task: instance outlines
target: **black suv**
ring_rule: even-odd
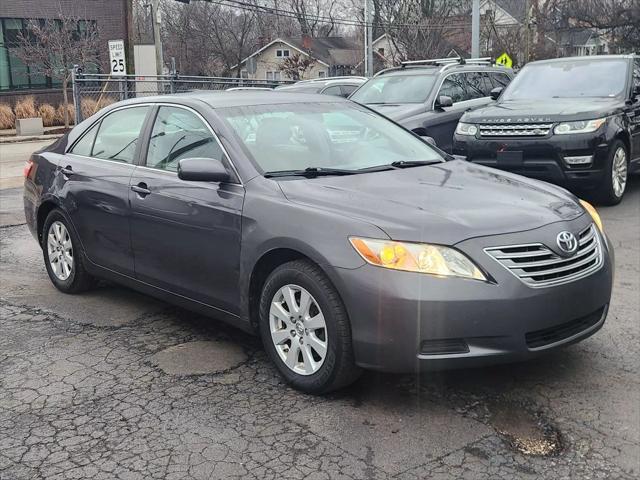
[[[491,101],[490,92],[496,88],[503,88],[508,85],[514,75],[511,70],[492,66],[489,58],[475,59],[449,58],[445,59],[422,60],[403,62],[401,66],[381,71],[352,94],[350,99],[370,107],[421,136],[432,137],[439,148],[451,153],[454,130],[461,116],[468,109],[485,105]]]
[[[493,92],[497,102],[464,114],[457,128],[454,140],[454,154],[466,156],[469,161],[510,171],[559,184],[574,191],[587,195],[604,204],[620,203],[626,188],[628,172],[640,170],[640,57],[636,55],[608,55],[557,59],[533,62],[525,66],[514,81],[502,92]]]

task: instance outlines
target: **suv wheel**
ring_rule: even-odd
[[[296,260],[282,265],[271,273],[264,285],[260,302],[260,332],[264,346],[269,356],[287,382],[303,392],[318,394],[338,389],[351,383],[360,375],[360,369],[354,364],[350,325],[344,306],[337,292],[324,273],[316,266],[308,261]]]
[[[57,289],[65,293],[77,293],[88,289],[94,285],[94,279],[89,275],[84,267],[82,256],[80,253],[79,242],[73,231],[69,226],[68,222],[60,210],[54,209],[48,215],[44,224],[42,238],[42,246],[46,269],[52,282]]]
[[[626,146],[622,141],[616,139],[611,146],[606,166],[606,173],[598,193],[598,198],[599,202],[605,205],[614,205],[620,203],[624,195],[626,189],[628,177],[628,154]]]

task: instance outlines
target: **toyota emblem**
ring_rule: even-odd
[[[574,234],[567,231],[563,231],[558,234],[557,239],[557,244],[560,250],[567,255],[571,255],[577,251],[578,247],[578,240]]]

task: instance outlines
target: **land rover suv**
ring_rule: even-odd
[[[365,83],[348,98],[354,101],[366,105],[421,136],[432,137],[439,148],[451,153],[453,136],[457,123],[464,112],[469,109],[482,106],[491,102],[490,94],[493,89],[506,87],[515,74],[509,69],[493,66],[489,58],[474,59],[448,58],[440,59],[411,61],[403,62],[401,66],[384,70]]]
[[[506,170],[555,183],[609,205],[619,203],[625,192],[629,173],[640,170],[640,55],[608,55],[557,59],[534,62],[526,65],[516,78],[503,92],[497,90],[492,93],[497,101],[464,114],[456,130],[453,153],[467,157],[469,161]]]

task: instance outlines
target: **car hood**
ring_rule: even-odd
[[[283,192],[290,201],[326,210],[333,210],[338,215],[346,215],[379,226],[391,239],[453,245],[469,238],[522,231],[536,228],[552,223],[571,220],[583,214],[583,210],[570,193],[552,185],[460,160],[435,165],[348,176],[322,177],[311,179],[299,179],[279,182]]]
[[[367,104],[368,107],[395,121],[404,120],[425,111],[425,104]]]
[[[562,99],[505,101],[491,104],[465,113],[460,121],[474,123],[489,123],[493,122],[516,123],[547,122],[568,121],[587,120],[612,115],[621,109],[621,102],[617,99],[602,98],[590,99]]]

